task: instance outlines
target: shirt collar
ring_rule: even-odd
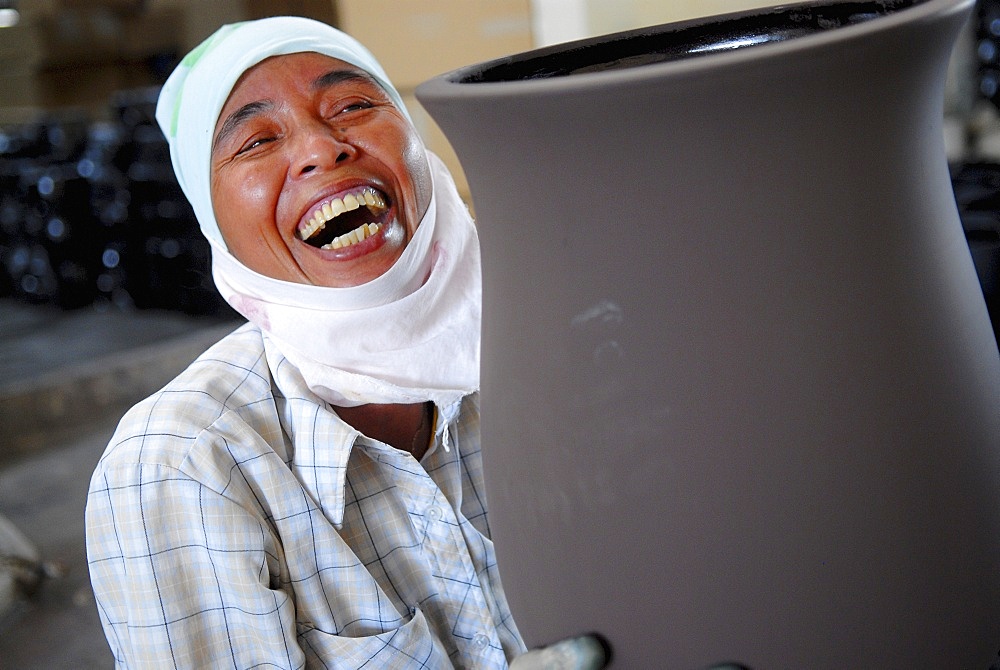
[[[266,357],[274,383],[283,396],[283,407],[279,406],[279,415],[283,430],[290,438],[292,451],[290,460],[286,457],[290,469],[330,522],[338,528],[342,528],[346,499],[346,482],[348,462],[352,452],[359,442],[369,440],[340,418],[331,408],[329,404],[311,391],[296,367],[282,354],[266,333],[262,332]],[[459,418],[464,398],[447,405],[437,407],[433,443],[423,458],[427,458],[439,448],[449,451],[451,447],[449,426]]]
[[[338,528],[342,527],[344,515],[347,467],[352,450],[361,434],[337,416],[327,403],[318,397],[309,389],[298,370],[279,351],[267,334],[263,333],[265,353],[274,383],[283,397],[283,402],[279,402],[279,414],[282,427],[291,442],[291,459],[285,459],[293,473],[330,522]]]

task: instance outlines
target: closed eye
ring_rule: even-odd
[[[348,113],[360,111],[372,108],[374,105],[368,101],[360,101],[356,102],[353,102],[344,106],[340,109],[339,113]]]
[[[237,155],[243,154],[259,147],[265,144],[272,142],[276,138],[270,137],[265,137],[263,138],[256,138],[247,143],[236,152]]]

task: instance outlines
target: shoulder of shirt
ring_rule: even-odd
[[[246,432],[269,434],[280,430],[271,378],[260,330],[252,324],[246,324],[225,337],[207,350],[166,386],[130,409],[121,420],[98,466],[98,471],[119,465],[154,464],[180,468],[197,444],[218,439],[218,435]]]

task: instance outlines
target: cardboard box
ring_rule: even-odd
[[[39,25],[34,21],[22,21],[17,25],[0,29],[0,61],[3,65],[3,76],[22,75],[29,74],[37,70],[43,58]]]
[[[105,62],[117,56],[122,32],[121,20],[120,16],[108,10],[85,8],[66,8],[48,17],[39,17],[38,22],[40,43],[43,53],[43,67],[74,67],[78,65]]]
[[[85,65],[73,68],[61,68],[40,71],[35,77],[41,105],[47,109],[76,108],[85,110],[94,118],[100,118],[108,113],[110,103],[116,93],[120,91],[146,87],[154,84],[150,73],[127,62],[110,62]]]
[[[21,75],[0,75],[0,118],[7,120],[44,111],[71,108],[84,110],[93,118],[101,118],[107,115],[112,98],[116,92],[153,85],[150,74],[127,63],[104,63],[40,71]]]
[[[0,108],[13,108],[17,109],[28,108],[36,108],[41,106],[45,103],[42,87],[35,73],[0,74]]]
[[[391,0],[338,0],[337,7],[340,28],[366,45],[380,61],[395,86],[401,90],[411,90],[425,80],[456,68],[532,48],[531,13],[531,0],[425,0],[403,3]]]
[[[16,3],[16,8],[20,15],[22,22],[30,22],[40,17],[45,17],[50,16],[58,11],[60,5],[58,0],[22,0]]]
[[[144,10],[146,4],[145,0],[58,0],[58,4],[63,8],[76,9],[101,9],[123,14],[140,12]]]
[[[193,0],[185,0],[179,3],[183,10],[184,16],[183,34],[181,35],[182,53],[185,54],[195,47],[217,30],[221,25],[242,21],[248,19],[243,2],[204,2]],[[161,4],[161,1],[153,4]]]
[[[302,16],[312,18],[332,25],[336,25],[335,0],[244,0],[247,16],[252,19],[262,18],[272,16]]]
[[[121,40],[119,46],[119,56],[125,59],[139,59],[161,53],[177,52],[181,56],[184,15],[180,8],[156,7],[135,15],[123,17]]]

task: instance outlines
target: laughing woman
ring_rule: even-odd
[[[374,58],[357,42],[333,28],[302,18],[275,18],[224,27],[189,55],[169,78],[160,97],[156,116],[170,144],[173,167],[213,251],[213,277],[226,300],[250,321],[214,346],[165,388],[124,416],[93,477],[87,503],[88,559],[100,615],[118,667],[237,668],[361,667],[501,668],[525,649],[502,592],[487,523],[478,432],[480,272],[476,229],[446,169],[422,144],[397,93]]]

